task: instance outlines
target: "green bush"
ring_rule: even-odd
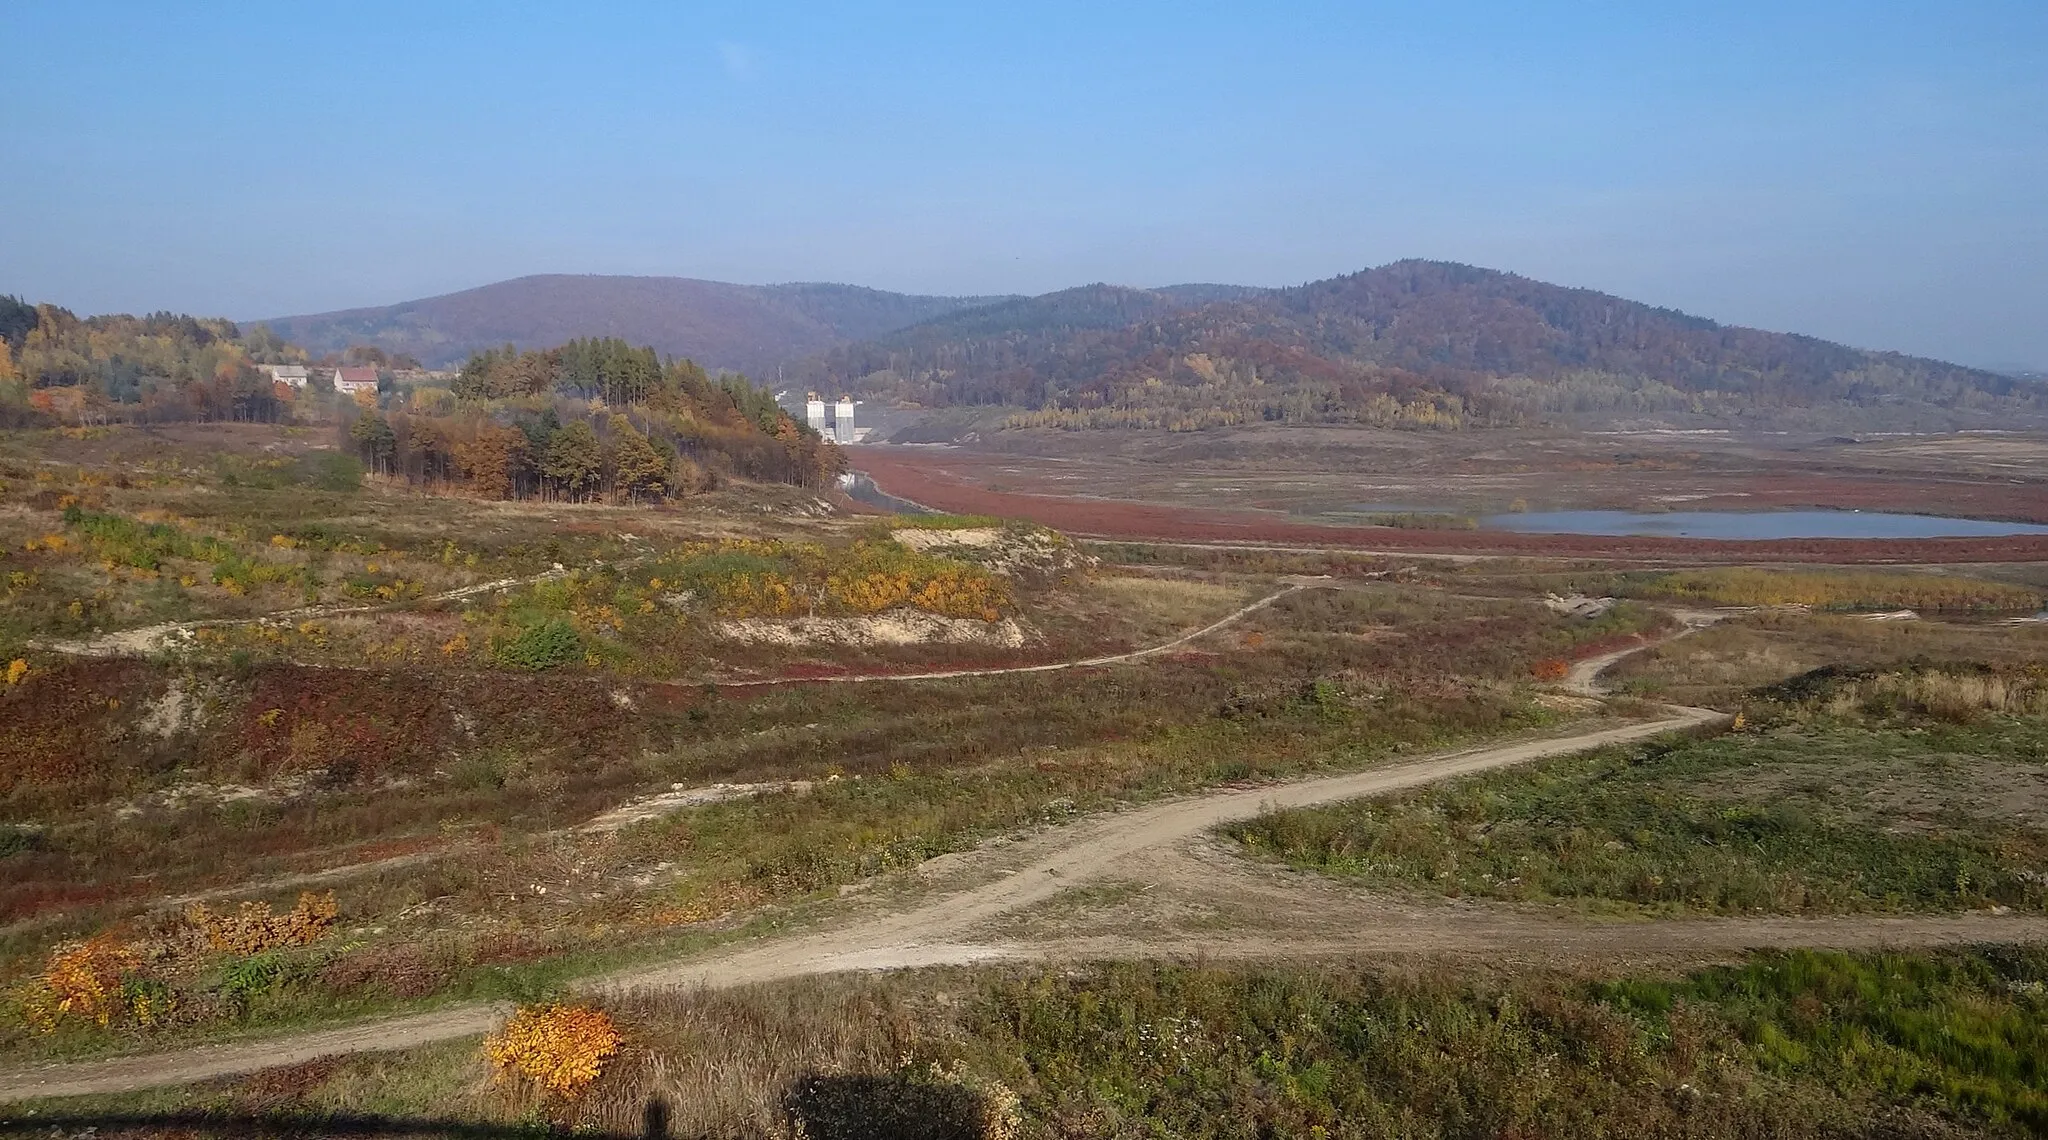
[[[581,659],[583,655],[582,638],[572,623],[565,618],[551,618],[519,630],[515,635],[496,646],[495,655],[500,662],[514,667],[536,671],[558,667]]]
[[[316,489],[344,493],[357,491],[361,488],[363,476],[362,464],[353,456],[342,452],[325,452],[302,460],[306,481]]]

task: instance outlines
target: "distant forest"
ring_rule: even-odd
[[[391,385],[392,367],[415,363],[373,346],[354,346],[325,358],[327,362],[378,365],[387,391],[380,399],[342,400],[320,379],[303,392],[274,382],[257,364],[307,362],[307,353],[259,325],[245,333],[230,321],[163,313],[79,318],[64,309],[0,296],[0,427],[194,421],[335,422],[342,445],[370,470],[428,488],[458,488],[490,497],[643,498],[692,494],[728,476],[823,488],[845,468],[837,447],[783,412],[770,393],[737,376],[713,378],[693,361],[659,358],[654,350],[613,339],[581,339],[550,349],[523,352],[510,347],[474,354],[450,387]]]
[[[746,286],[680,278],[589,275],[536,275],[394,305],[273,319],[267,323],[283,336],[317,354],[340,351],[348,345],[370,345],[437,365],[456,366],[472,351],[511,342],[525,349],[559,344],[581,336],[612,335],[654,347],[659,353],[696,359],[712,370],[771,377],[778,367],[847,342],[874,338],[923,320],[1000,298],[911,296],[847,285],[813,284]]]
[[[276,420],[289,417],[288,406],[256,363],[303,361],[305,356],[260,327],[247,337],[230,321],[167,313],[78,317],[63,308],[0,296],[0,425],[27,423],[40,415],[77,423],[160,422],[183,420]]]
[[[1673,413],[1738,418],[1797,408],[2048,414],[2048,389],[2012,377],[1898,354],[1868,352],[1808,337],[1738,328],[1601,294],[1462,265],[1409,261],[1294,288],[1205,297],[1199,290],[1136,290],[1100,285],[947,314],[875,340],[830,350],[800,376],[805,382],[928,406],[1005,405],[1029,410],[1011,418],[1011,426],[1194,429],[1258,422],[1349,423],[1411,427],[1508,426],[1575,417]]]

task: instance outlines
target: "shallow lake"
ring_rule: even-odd
[[[1682,511],[1647,513],[1610,510],[1568,510],[1492,515],[1480,520],[1483,527],[1517,532],[1622,536],[1642,535],[1716,539],[1779,539],[1838,538],[1855,539],[1965,537],[2048,534],[2048,525],[1951,518],[1937,516],[1832,510],[1803,510],[1742,512]]]

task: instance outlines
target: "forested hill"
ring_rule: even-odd
[[[739,285],[683,278],[540,274],[394,305],[267,320],[276,333],[317,355],[370,344],[438,367],[459,364],[474,351],[511,344],[534,349],[584,337],[616,337],[700,362],[713,371],[729,370],[770,377],[777,366],[851,341],[869,339],[961,308],[989,304],[1003,298],[914,296],[839,284]]]
[[[2002,415],[2048,416],[2048,389],[2023,380],[1926,359],[1860,350],[1808,337],[1733,327],[1588,290],[1560,287],[1505,273],[1449,263],[1407,261],[1298,287],[1270,290],[1193,287],[1146,291],[1094,286],[947,314],[872,341],[834,349],[812,362],[803,379],[928,404],[1010,404],[1034,410],[1014,421],[1020,426],[1196,428],[1266,420],[1429,426],[1643,415],[1742,418],[1801,408],[1852,420],[1982,422]]]

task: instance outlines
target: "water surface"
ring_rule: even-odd
[[[1483,527],[1517,532],[1617,536],[1660,536],[1714,539],[1758,540],[1825,538],[1860,539],[1966,537],[2048,534],[2048,525],[1991,521],[1924,515],[1834,510],[1802,510],[1740,512],[1706,511],[1638,512],[1610,510],[1564,510],[1493,515],[1480,520]]]

